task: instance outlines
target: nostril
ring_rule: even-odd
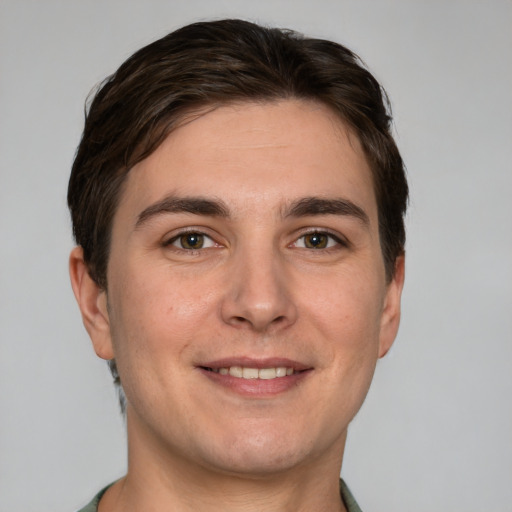
[[[255,321],[250,319],[243,316],[232,316],[232,324],[240,326],[249,325],[257,327]],[[269,326],[272,325],[277,325],[286,322],[286,316],[281,315],[274,318],[274,319],[269,322],[264,323]]]
[[[262,332],[268,329],[280,329],[285,327],[294,323],[296,319],[296,310],[294,305],[284,293],[269,297],[266,294],[259,297],[258,294],[253,294],[245,288],[246,293],[227,297],[223,300],[220,311],[221,319],[226,323],[238,329],[242,329],[247,328],[255,331]]]

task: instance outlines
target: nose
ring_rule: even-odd
[[[267,333],[288,327],[297,321],[297,311],[292,292],[292,280],[286,271],[284,262],[272,250],[264,251],[248,251],[237,256],[230,268],[229,274],[221,307],[221,314],[224,322],[234,327],[249,329],[256,332]]]

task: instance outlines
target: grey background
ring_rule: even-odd
[[[122,474],[125,463],[125,435],[106,365],[94,356],[69,287],[66,258],[72,245],[65,196],[69,170],[82,127],[83,103],[89,90],[141,46],[188,22],[215,17],[242,17],[337,40],[357,51],[387,88],[394,105],[398,143],[407,163],[412,193],[410,209],[407,276],[401,330],[392,352],[379,363],[372,391],[350,431],[343,473],[365,512],[461,512],[512,511],[512,166],[512,3],[508,1],[360,1],[353,0],[279,1],[54,1],[0,0],[0,216],[1,220],[0,395],[0,511],[5,512],[70,512],[90,499],[99,488]]]

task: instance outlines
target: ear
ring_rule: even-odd
[[[401,296],[404,284],[405,270],[405,255],[400,255],[395,262],[395,270],[394,275],[390,283],[388,284],[383,307],[380,330],[379,353],[379,358],[383,357],[388,352],[392,345],[397,334],[400,321],[401,305]]]
[[[101,358],[109,360],[114,358],[107,305],[107,296],[106,291],[99,286],[89,275],[88,269],[83,257],[83,248],[77,247],[71,251],[69,262],[69,269],[72,288],[80,309],[84,325],[92,341],[95,352]]]

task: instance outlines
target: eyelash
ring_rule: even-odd
[[[193,229],[182,231],[169,239],[163,242],[164,247],[174,246],[175,248],[176,250],[194,254],[202,250],[218,245],[213,239],[212,237],[201,231]],[[212,243],[207,247],[200,246],[202,247],[196,249],[192,248],[188,248],[176,246],[173,245],[181,239],[182,239],[188,235],[196,235],[208,240]]]
[[[320,250],[325,251],[336,250],[337,246],[344,247],[348,247],[348,242],[340,237],[340,236],[329,231],[324,229],[313,229],[308,231],[301,234],[291,245],[296,247],[299,240],[305,239],[305,237],[316,235],[321,236],[327,237],[327,245],[333,240],[334,244],[319,248],[309,247],[299,247],[302,248],[312,250]]]
[[[310,250],[318,250],[323,252],[327,251],[336,250],[337,246],[344,247],[348,247],[348,242],[337,235],[326,230],[314,229],[303,233],[291,244],[287,247],[295,247]],[[171,238],[163,242],[163,247],[174,246],[176,250],[185,252],[189,254],[198,254],[200,251],[214,247],[219,246],[212,237],[199,230],[190,229],[188,230],[182,231]],[[203,241],[205,239],[209,240],[209,244],[206,248],[202,245],[198,249],[181,247],[175,245],[173,244],[188,235],[197,235],[203,237]],[[299,241],[304,239],[309,236],[327,237],[327,245],[324,247],[300,247],[297,245]]]

